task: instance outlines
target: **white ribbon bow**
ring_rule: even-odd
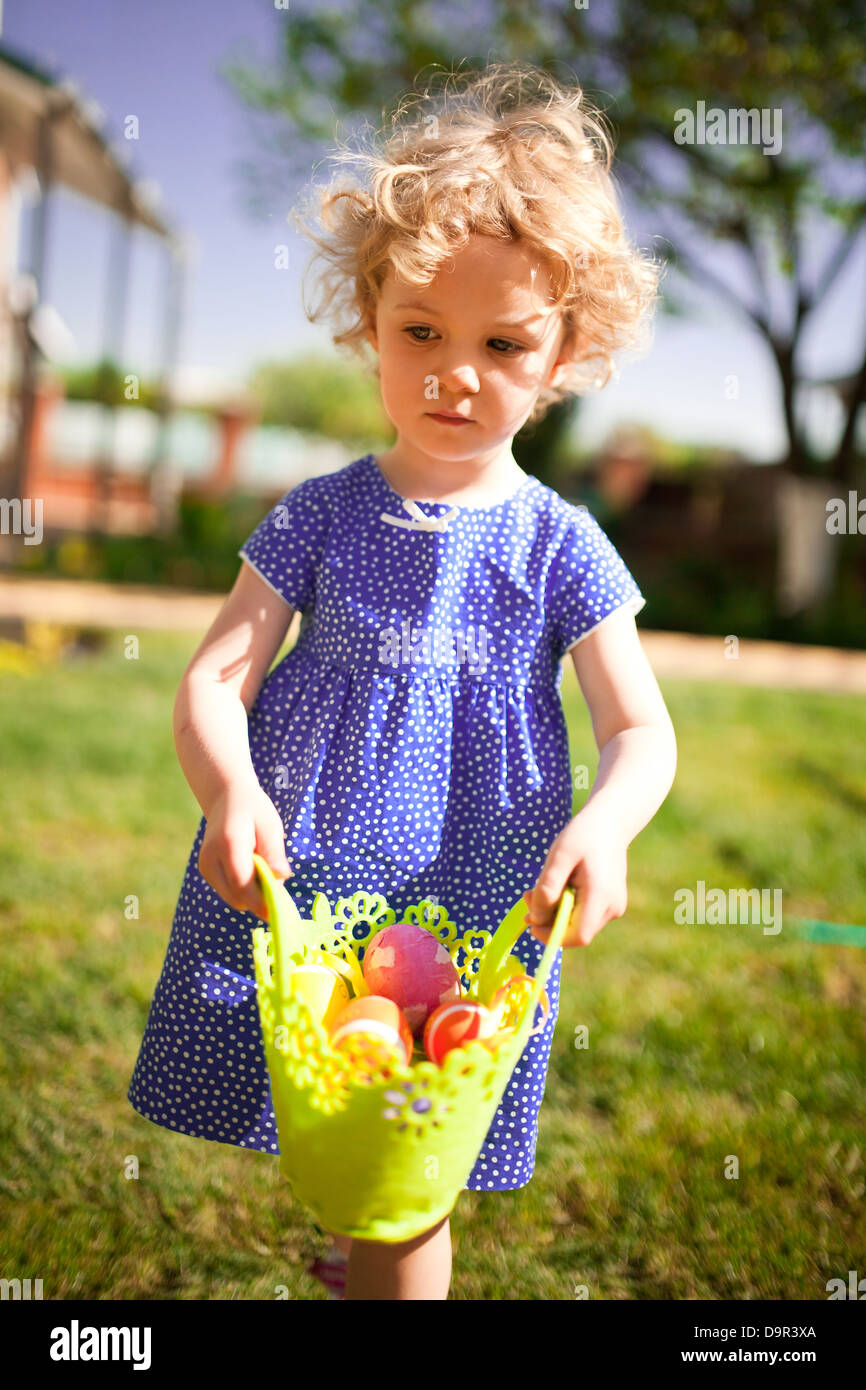
[[[426,516],[414,500],[410,499],[402,499],[404,508],[410,513],[412,519],[392,515],[385,512],[381,513],[381,519],[391,524],[411,530],[440,531],[446,530],[449,522],[458,515],[458,508],[454,506],[446,513],[440,517]]]

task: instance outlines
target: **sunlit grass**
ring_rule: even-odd
[[[665,682],[679,747],[678,777],[666,804],[629,849],[629,909],[587,948],[566,951],[562,1003],[540,1127],[536,1172],[527,1188],[506,1194],[462,1193],[453,1216],[455,1299],[573,1299],[584,1284],[593,1299],[826,1299],[826,1279],[864,1268],[862,1116],[866,1107],[866,953],[763,935],[760,926],[676,926],[673,894],[682,887],[781,888],[785,913],[866,924],[866,709],[856,697]],[[199,812],[172,751],[171,708],[176,682],[196,642],[190,636],[145,633],[138,660],[125,660],[121,633],[96,657],[0,677],[5,815],[0,826],[4,1082],[0,1111],[2,1273],[43,1278],[45,1298],[272,1298],[282,1284],[296,1300],[326,1297],[304,1267],[324,1242],[308,1214],[294,1201],[272,1157],[170,1133],[136,1115],[125,1098]],[[575,763],[596,764],[590,722],[569,670],[563,684]],[[138,919],[123,915],[130,894],[139,899]],[[575,1047],[578,1025],[587,1027],[588,1048]]]

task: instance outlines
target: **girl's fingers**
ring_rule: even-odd
[[[565,880],[557,891],[549,878],[524,895],[527,902],[530,931],[533,927],[546,928],[552,926],[557,906],[566,885]]]
[[[251,882],[237,896],[236,906],[238,910],[251,912],[263,920],[268,921],[268,910],[258,881],[258,877],[255,871]]]
[[[611,918],[612,914],[604,890],[586,882],[585,874],[579,874],[580,884],[563,885],[576,888],[576,899],[574,908],[563,938],[563,945],[568,946],[588,945]],[[544,945],[548,943],[554,920],[557,899],[546,923],[529,924],[531,934]],[[529,904],[533,896],[531,892],[523,895]]]
[[[244,826],[245,832],[242,839],[232,826],[227,826],[225,836],[217,841],[218,856],[227,881],[235,896],[245,896],[256,879],[256,872],[252,857],[255,841],[255,834],[252,825]]]
[[[211,887],[218,893],[221,898],[231,906],[234,906],[232,899],[234,895],[219,861],[208,865],[207,872],[203,871],[203,875]]]
[[[532,890],[528,890],[524,894],[527,904],[528,925],[531,932],[536,935],[533,927],[548,933],[553,925],[559,902],[566,887],[570,887],[574,889],[578,898],[582,897],[586,889],[584,866],[582,862],[567,869],[560,879],[561,867],[559,872],[550,869],[546,866],[539,881]],[[540,941],[547,938],[539,936]]]
[[[285,879],[293,874],[286,856],[284,828],[275,809],[274,815],[256,826],[256,850],[268,865],[275,877]]]
[[[230,839],[227,844],[224,853],[220,856],[221,864],[231,895],[227,900],[236,910],[252,912],[263,920],[268,921],[266,904],[259,885],[258,877],[253,861],[253,845],[248,846],[238,843],[237,839]]]
[[[586,893],[577,903],[567,926],[563,944],[567,946],[583,946],[588,945],[613,916],[606,896],[603,890],[589,888]]]
[[[576,945],[587,945],[608,921],[610,916],[606,899],[602,893],[590,889],[583,901],[578,904],[568,929],[568,934]]]
[[[248,885],[237,886],[231,883],[221,862],[213,867],[212,875],[208,880],[221,897],[236,911],[253,913],[264,921],[268,921],[266,905],[256,878]]]

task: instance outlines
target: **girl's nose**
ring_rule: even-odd
[[[468,392],[475,395],[478,391],[480,383],[477,373],[472,365],[468,363],[454,365],[446,371],[438,374],[439,384],[447,391],[454,395]]]

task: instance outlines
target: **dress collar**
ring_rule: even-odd
[[[458,516],[459,510],[457,506],[453,506],[442,516],[427,516],[413,499],[401,499],[403,507],[409,512],[411,519],[405,517],[392,515],[384,511],[380,514],[382,520],[396,526],[410,530],[439,531],[445,531],[448,527],[449,523]]]

